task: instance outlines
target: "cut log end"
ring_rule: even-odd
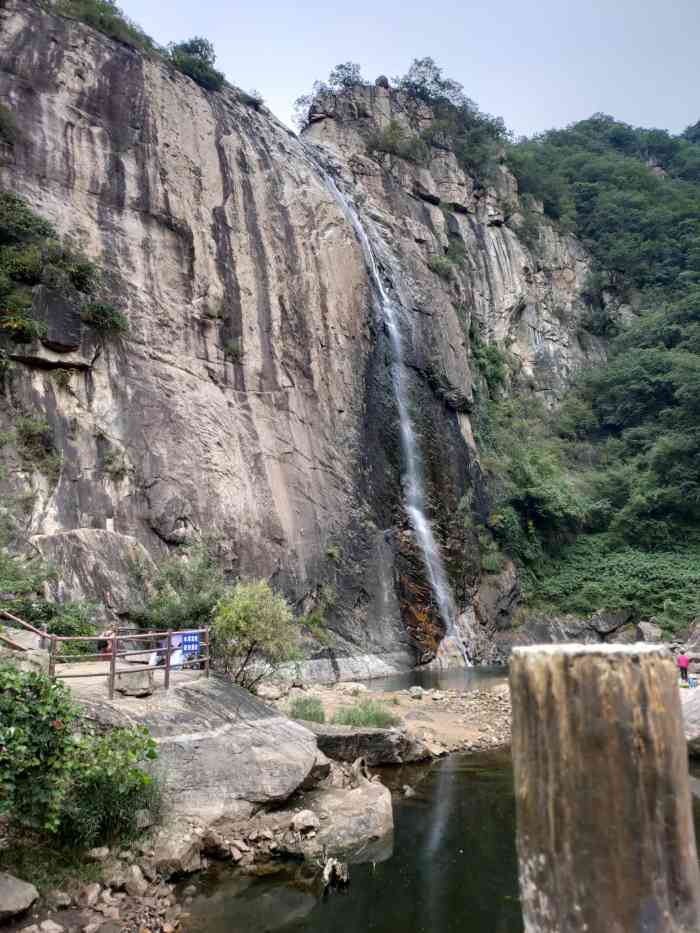
[[[677,676],[673,659],[663,645],[540,645],[514,650],[510,674],[513,709],[513,752],[515,772],[521,893],[526,930],[543,933],[591,931],[669,933],[700,929],[700,875],[697,862]]]

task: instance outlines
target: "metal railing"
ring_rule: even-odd
[[[163,671],[164,676],[163,687],[168,691],[172,671],[196,666],[203,670],[207,678],[210,672],[210,651],[209,628],[141,633],[114,633],[85,636],[69,636],[49,635],[5,610],[0,609],[0,616],[33,633],[48,644],[49,658],[49,677],[65,679],[93,677],[108,677],[109,698],[113,700],[117,676],[128,675],[146,671]],[[109,662],[107,670],[83,672],[62,672],[56,668],[65,663],[95,661]],[[172,665],[173,652],[182,649],[182,642],[185,636],[197,636],[198,649],[192,658],[186,658],[180,663]],[[107,645],[103,651],[95,653],[64,654],[61,649],[64,644],[91,643],[105,641]],[[164,655],[164,663],[156,665],[125,660],[126,666],[117,667],[119,660],[149,656],[148,661],[153,654]],[[127,647],[132,642],[145,642],[144,648],[135,649]],[[6,637],[0,636],[5,641],[18,649],[23,648]],[[126,650],[119,650],[119,644],[127,644]],[[179,639],[180,644],[173,644],[173,639]],[[159,642],[166,642],[160,647]]]
[[[191,629],[163,632],[112,634],[100,636],[83,636],[77,637],[49,635],[49,677],[62,679],[92,677],[107,677],[109,698],[113,700],[117,676],[127,675],[148,671],[163,671],[164,677],[163,685],[165,690],[169,690],[172,671],[198,666],[208,678],[210,670],[209,627],[199,629]],[[182,649],[180,644],[173,644],[173,638],[200,635],[199,649],[192,659],[183,658],[181,663],[172,665],[173,652]],[[84,643],[104,640],[108,645],[103,651],[95,655],[86,654],[68,655],[61,653],[61,644],[73,642]],[[73,662],[84,662],[89,660],[103,660],[109,662],[108,670],[97,672],[61,672],[56,669],[58,664]],[[132,658],[142,658],[146,655],[164,655],[164,663],[155,665],[150,663],[126,662],[127,666],[117,667],[118,660]],[[164,647],[146,645],[142,648],[119,650],[119,644],[139,642],[166,642]]]

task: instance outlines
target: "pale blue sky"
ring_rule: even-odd
[[[677,132],[700,119],[700,0],[541,0],[540,4],[513,0],[448,0],[419,4],[412,0],[351,0],[345,3],[313,1],[258,0],[234,5],[228,0],[167,0],[121,0],[120,6],[160,44],[201,34],[215,42],[219,66],[230,81],[245,89],[259,88],[272,112],[289,124],[293,100],[342,60],[358,61],[366,78],[404,73],[413,58],[431,55],[485,111],[501,116],[518,135],[567,124],[601,110],[632,124],[662,127]]]

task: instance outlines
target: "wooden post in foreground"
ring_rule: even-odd
[[[667,650],[653,645],[558,645],[514,649],[510,670],[518,848],[521,899],[526,933],[690,933],[700,930],[700,880],[688,780],[687,756],[675,666]]]

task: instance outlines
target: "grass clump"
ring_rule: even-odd
[[[291,701],[289,714],[291,718],[321,723],[325,723],[325,713],[320,699],[313,697],[296,697]]]
[[[66,848],[55,842],[48,842],[41,836],[32,837],[24,832],[12,836],[0,850],[0,870],[13,874],[36,887],[42,896],[53,890],[64,890],[72,884],[82,886],[102,880],[102,867],[99,863],[87,860],[84,855],[73,848]]]
[[[102,302],[89,302],[84,305],[81,311],[81,319],[102,334],[110,334],[119,335],[128,331],[128,321],[125,315],[111,304]]]
[[[446,281],[452,281],[454,274],[454,266],[451,260],[446,256],[436,256],[430,256],[427,264],[429,269],[434,273]]]
[[[345,707],[337,710],[333,717],[333,724],[360,727],[391,728],[399,724],[400,719],[390,712],[383,704],[371,699],[362,699],[350,707]]]

